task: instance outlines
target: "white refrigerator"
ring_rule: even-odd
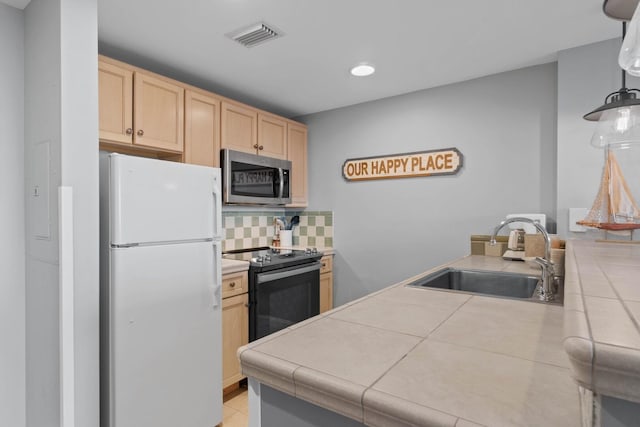
[[[213,427],[222,421],[221,232],[220,169],[100,152],[101,254],[101,427]]]

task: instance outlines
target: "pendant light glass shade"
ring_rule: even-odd
[[[603,148],[609,146],[614,146],[618,148],[623,148],[635,143],[640,143],[640,106],[637,105],[610,109],[602,112],[595,131],[591,140],[591,145],[598,148]]]
[[[640,6],[635,11],[626,31],[618,59],[619,64],[622,69],[634,76],[640,76]]]
[[[618,91],[610,93],[605,99],[605,103],[594,110],[584,115],[583,118],[590,121],[599,121],[591,140],[591,146],[602,148],[611,146],[619,148],[628,147],[632,144],[640,143],[640,100],[637,96],[640,90],[626,88],[626,70],[622,69],[622,86]],[[623,46],[619,56],[620,66],[623,57],[631,68],[640,70],[640,46],[635,42],[640,40],[640,35],[637,21],[640,17],[637,11],[633,14],[637,24],[627,32],[626,22],[622,23]],[[634,50],[638,50],[638,60],[633,59]],[[625,52],[624,46],[626,42],[631,43]]]

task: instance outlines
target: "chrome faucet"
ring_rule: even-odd
[[[554,274],[555,276],[554,265],[550,259],[551,239],[543,226],[539,222],[528,218],[520,217],[512,217],[501,222],[494,230],[490,240],[490,245],[496,245],[496,236],[501,229],[507,224],[515,222],[523,222],[531,224],[543,235],[545,242],[545,249],[544,258],[536,257],[534,260],[542,269],[541,277],[538,288],[538,295],[540,300],[547,302],[554,300],[554,291],[553,287],[554,283]]]

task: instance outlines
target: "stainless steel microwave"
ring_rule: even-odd
[[[290,161],[230,150],[225,148],[222,152],[223,192],[223,199],[225,204],[269,205],[283,205],[291,203],[291,188],[290,183],[291,167]]]

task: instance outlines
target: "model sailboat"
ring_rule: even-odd
[[[611,150],[605,149],[605,163],[599,190],[592,207],[585,219],[576,222],[581,225],[606,230],[634,230],[640,228],[640,210],[633,197],[614,154]]]

